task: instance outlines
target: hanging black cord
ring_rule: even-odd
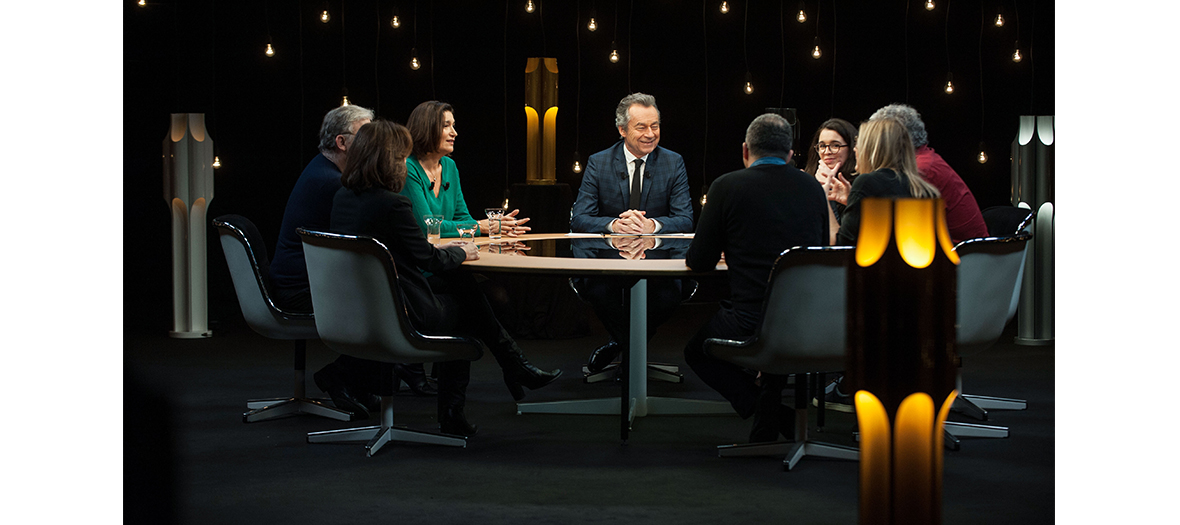
[[[833,118],[835,114],[834,109],[836,86],[836,42],[837,22],[835,6],[835,0],[833,0],[832,16],[833,18],[833,35],[831,43],[831,49],[830,53],[831,59],[831,94],[829,115]]]
[[[633,92],[631,84],[631,58],[633,54],[632,43],[632,35],[634,4],[634,0],[631,0],[631,3],[629,11],[627,48],[627,80],[628,94]]]
[[[780,0],[780,14],[779,18],[780,22],[780,47],[781,67],[780,90],[780,98],[777,107],[782,108],[783,106],[785,94],[785,26],[783,21],[784,9],[784,0]]]
[[[380,4],[376,4],[377,16],[377,27],[376,42],[374,54],[374,80],[376,92],[374,108],[377,113],[380,113],[380,71],[378,66],[379,62],[380,40],[382,29],[382,22],[381,17]]]
[[[707,28],[707,5],[710,0],[702,0],[702,21],[704,52],[704,82],[705,92],[703,136],[704,143],[702,149],[702,194],[706,191],[708,169],[707,164],[708,132],[709,128],[708,121],[709,107],[708,103],[709,97],[708,88],[709,84],[708,63]]]
[[[905,100],[908,105],[910,103],[909,95],[910,91],[909,82],[910,78],[909,69],[908,36],[909,9],[910,1],[908,0],[905,3],[905,17],[903,26],[904,44],[903,54],[905,67]]]

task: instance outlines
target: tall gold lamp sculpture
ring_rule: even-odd
[[[553,185],[556,181],[556,163],[555,159],[556,139],[556,118],[558,110],[558,71],[556,58],[531,57],[527,59],[525,74],[525,110],[527,119],[526,164],[526,180],[528,184]]]
[[[946,226],[944,205],[940,199],[864,199],[854,263],[848,269],[847,360],[845,381],[853,391],[860,435],[859,524],[941,524],[943,425],[955,396],[955,368],[956,272],[958,261]]]
[[[213,159],[213,142],[206,132],[204,114],[198,113],[172,113],[169,132],[163,142],[163,166],[164,198],[171,209],[173,246],[172,254],[173,270],[173,328],[169,334],[176,338],[199,338],[213,335],[208,327],[207,310],[206,253],[206,212],[214,194]]]

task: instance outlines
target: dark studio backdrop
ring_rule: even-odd
[[[143,6],[124,0],[124,329],[164,334],[171,326],[171,218],[163,192],[161,153],[171,113],[203,113],[220,162],[208,219],[227,213],[245,214],[259,226],[272,251],[288,194],[305,164],[316,154],[317,132],[324,113],[339,105],[346,89],[350,102],[374,109],[379,117],[404,122],[417,103],[436,98],[453,104],[459,133],[454,154],[470,209],[500,203],[506,189],[525,180],[524,66],[527,56],[556,57],[560,72],[556,178],[576,192],[581,177],[571,166],[618,140],[612,114],[620,97],[639,90],[657,97],[663,120],[661,145],[684,155],[695,202],[712,178],[741,167],[740,148],[748,122],[769,107],[797,109],[796,164],[805,163],[807,143],[818,125],[831,116],[857,123],[885,104],[904,101],[917,108],[925,120],[931,144],[963,177],[982,207],[1009,203],[1010,151],[1020,115],[1054,115],[1054,3],[1049,1],[939,1],[928,11],[921,0],[803,2],[808,22],[797,23],[798,0],[731,1],[722,15],[719,0],[534,1],[534,13],[525,12],[526,0],[331,0],[159,0]],[[207,225],[209,314],[213,329],[240,316],[215,229]],[[976,160],[982,141],[990,160],[983,165]],[[617,64],[608,60],[613,40],[621,57]],[[817,37],[823,54],[818,60],[810,56]],[[944,92],[949,73],[953,75],[954,94]],[[410,69],[412,48],[423,67]],[[592,33],[586,26],[592,13],[599,27]],[[1023,61],[1011,61],[1018,40]],[[743,92],[748,71],[754,93]],[[992,23],[999,12],[1006,20],[1002,28]],[[319,20],[325,8],[332,16],[327,24]],[[389,25],[396,9],[401,28]],[[269,40],[276,55],[263,54]]]

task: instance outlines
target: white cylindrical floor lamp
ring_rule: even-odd
[[[1034,233],[1031,240],[1020,294],[1016,343],[1026,345],[1048,345],[1054,341],[1054,170],[1054,116],[1021,116],[1018,135],[1012,146],[1012,204],[1036,211]]]
[[[204,113],[178,113],[171,115],[170,130],[163,143],[163,167],[164,197],[171,210],[172,222],[173,308],[173,327],[169,335],[176,338],[194,338],[209,337],[213,334],[208,328],[206,233],[206,215],[209,202],[213,198],[214,180],[212,163],[214,159],[213,141],[206,133]]]

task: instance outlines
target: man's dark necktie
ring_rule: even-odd
[[[630,194],[629,209],[638,210],[640,205],[641,197],[641,184],[642,170],[644,161],[641,159],[637,159],[634,161],[635,165],[635,169],[632,177]]]

